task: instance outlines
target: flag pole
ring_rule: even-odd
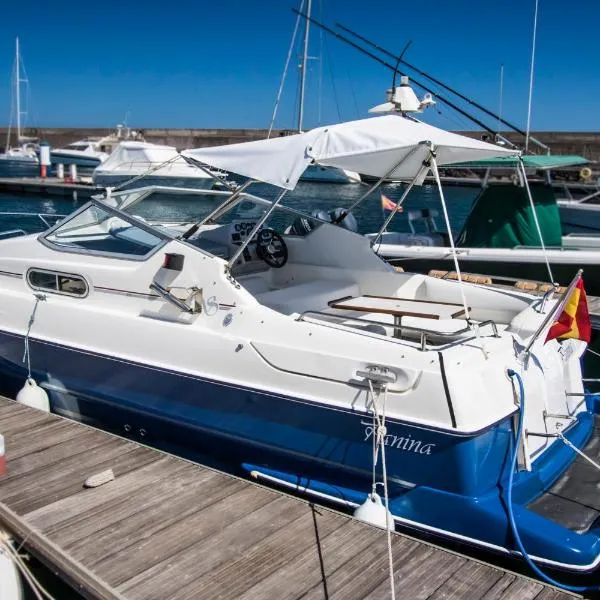
[[[575,276],[553,309],[548,314],[538,329],[532,337],[525,349],[521,355],[524,357],[523,361],[525,365],[528,356],[534,343],[554,317],[563,309],[565,304],[583,273],[583,269],[579,269]]]

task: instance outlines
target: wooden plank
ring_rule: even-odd
[[[0,422],[2,422],[2,419],[11,416],[19,414],[25,414],[31,411],[29,408],[13,400],[9,400],[2,397],[0,397]]]
[[[465,563],[466,559],[458,555],[443,551],[431,545],[414,541],[411,546],[400,546],[397,539],[405,539],[400,536],[394,536],[393,544],[394,574],[395,589],[399,596],[414,599],[426,599],[458,569]],[[375,599],[388,596],[390,592],[389,571],[387,556],[387,544],[381,541],[372,549],[373,553],[377,553],[378,559],[367,568],[363,569],[357,566],[356,561],[351,561],[343,567],[344,589],[352,590],[352,573],[361,572],[371,573],[372,569],[377,569],[380,578],[377,586],[365,594],[365,598]],[[330,581],[333,585],[339,576],[337,572]]]
[[[177,480],[167,477],[153,485],[146,486],[132,493],[130,502],[122,501],[103,506],[101,511],[93,511],[93,518],[82,518],[77,527],[67,523],[54,535],[70,552],[76,552],[87,560],[101,559],[114,552],[122,552],[128,547],[147,539],[152,531],[161,531],[171,523],[179,521],[211,501],[210,494],[216,492],[219,486],[231,491],[231,486],[226,485],[207,470],[203,478],[191,471],[187,473],[187,489],[181,489],[179,484],[185,480],[186,474],[182,470],[176,474]],[[93,535],[98,545],[92,548],[84,543],[87,535]],[[223,495],[216,495],[220,500]]]
[[[322,600],[326,589],[329,597],[336,598],[343,598],[348,600],[361,599],[369,597],[378,598],[386,597],[389,593],[389,583],[386,535],[384,531],[365,525],[377,533],[368,550],[362,553],[357,553],[352,556],[332,573],[327,574],[327,579],[312,587],[300,597],[307,600]],[[395,555],[404,557],[411,556],[418,547],[418,543],[406,537],[394,534],[392,540]],[[366,574],[359,578],[355,577],[357,573]],[[380,590],[376,595],[375,590]]]
[[[504,574],[503,572],[488,565],[471,561],[466,561],[462,566],[455,571],[453,575],[449,578],[430,596],[431,600],[450,600],[454,599],[461,600],[479,599],[483,596],[501,579]]]
[[[40,473],[34,472],[6,484],[10,489],[7,496],[4,487],[0,487],[0,497],[15,510],[23,514],[33,511],[45,505],[69,496],[79,491],[87,477],[95,473],[111,468],[117,476],[153,461],[155,457],[144,449],[131,444],[114,444],[108,441],[106,445],[99,446],[99,454],[94,453],[77,455],[74,460],[63,461],[69,464],[60,471],[60,465],[51,465],[53,477],[49,480]]]
[[[314,517],[314,540],[305,551],[278,569],[273,571],[253,586],[237,596],[238,600],[267,600],[273,598],[280,600],[293,600],[313,587],[320,589],[324,598],[329,597],[327,582],[329,576],[351,558],[368,551],[370,546],[382,532],[345,517],[342,525],[326,536],[319,525],[319,519]],[[316,512],[324,514],[326,519],[330,516],[325,509],[318,508]]]
[[[279,576],[280,587],[288,587],[291,581],[282,579],[278,571],[286,567],[295,566],[300,555],[307,549],[313,547],[315,543],[314,522],[317,518],[320,535],[327,536],[344,525],[348,517],[329,512],[318,515],[312,506],[306,504],[304,514],[275,531],[240,554],[234,556],[207,572],[200,578],[191,582],[177,590],[177,600],[192,600],[197,597],[198,590],[202,590],[202,598],[238,598],[274,572]],[[301,589],[306,589],[305,583]],[[285,586],[280,584],[285,581]]]
[[[123,441],[104,436],[98,431],[89,436],[69,436],[66,440],[52,445],[52,435],[56,432],[52,430],[39,433],[38,438],[44,440],[37,443],[43,447],[31,452],[19,452],[20,449],[25,448],[28,444],[27,440],[28,436],[24,434],[13,436],[8,439],[11,448],[15,448],[15,452],[7,456],[7,481],[26,478],[31,472],[44,472],[44,480],[49,480],[55,472],[61,473],[72,463],[79,463],[83,457],[94,455],[103,448],[107,449],[124,445]],[[97,461],[101,454],[97,454],[95,460]]]
[[[551,587],[546,587],[540,591],[536,597],[535,595],[535,600],[571,600],[572,598],[577,596],[565,592]]]
[[[123,557],[114,557],[109,561],[97,565],[98,572],[104,573],[108,580],[131,600],[146,599],[180,598],[179,589],[221,565],[241,556],[251,548],[274,532],[306,514],[306,504],[270,493],[259,487],[250,486],[230,497],[223,505],[215,504],[166,530],[161,537],[160,553],[165,555],[161,558],[153,557],[154,565],[149,568],[143,566],[148,563],[148,555],[145,559],[139,555],[156,544],[151,540],[133,559],[140,560],[136,576],[129,579],[127,572],[135,569],[117,572],[117,580],[113,569],[119,565],[115,558],[122,561]]]
[[[482,597],[482,600],[533,600],[543,588],[543,584],[528,579],[517,577],[516,575],[505,573],[502,578],[498,580],[494,586]]]
[[[0,425],[4,436],[7,437],[18,433],[25,432],[36,425],[43,423],[48,422],[47,414],[42,411],[32,409],[32,412],[14,414],[14,413],[7,416],[3,416],[0,421]]]
[[[131,503],[134,511],[138,500],[137,492],[144,493],[145,487],[153,488],[157,485],[172,485],[172,481],[165,477],[163,465],[170,460],[167,456],[154,456],[153,461],[137,469],[116,477],[114,481],[97,488],[81,488],[77,493],[45,506],[24,515],[28,522],[47,533],[59,530],[63,528],[76,528],[83,522],[89,521],[97,515],[104,523],[107,515],[101,513],[106,512],[110,513],[121,502]],[[170,472],[170,476],[179,474],[180,469],[175,472]]]
[[[47,451],[53,450],[55,446],[63,442],[79,438],[83,440],[86,436],[86,429],[80,428],[73,429],[73,424],[63,420],[44,422],[29,431],[27,436],[23,435],[5,437],[6,447],[6,457],[12,461],[23,456],[44,450]],[[2,426],[0,422],[0,431]]]
[[[91,600],[127,600],[124,596],[78,562],[75,557],[69,555],[45,536],[30,526],[5,504],[0,501],[0,522],[6,530],[20,540],[26,540],[26,548],[41,559],[51,557],[51,567],[54,572],[60,573],[62,578],[75,589],[85,598]]]

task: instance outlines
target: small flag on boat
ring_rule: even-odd
[[[577,281],[562,307],[561,313],[549,329],[546,339],[548,341],[555,338],[560,339],[574,338],[589,342],[591,338],[591,325],[584,286],[583,279],[580,275]]]
[[[381,192],[380,194],[381,196],[381,201],[382,209],[384,210],[393,211],[397,210],[398,212],[402,212],[402,207],[398,208],[397,209],[397,204]]]

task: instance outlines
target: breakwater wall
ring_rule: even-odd
[[[162,128],[138,128],[136,130],[149,142],[174,146],[180,149],[227,144],[267,138],[268,129],[184,129]],[[533,132],[532,136],[548,146],[553,154],[577,154],[596,162],[600,162],[600,132]],[[52,147],[60,147],[87,137],[101,137],[114,132],[107,128],[40,128],[26,128],[24,135],[46,140]],[[506,132],[505,137],[519,145],[525,145],[521,135]],[[486,135],[476,131],[458,132],[459,133],[480,139]],[[0,147],[6,138],[6,128],[0,128]],[[286,130],[274,130],[272,136],[284,135]],[[537,153],[545,153],[532,143],[530,147]]]

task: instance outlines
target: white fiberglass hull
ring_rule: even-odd
[[[493,249],[487,248],[457,248],[461,269],[465,272],[496,276],[548,281],[549,277],[543,250],[535,248]],[[564,237],[565,249],[547,249],[546,253],[555,279],[560,284],[567,285],[579,269],[583,269],[587,292],[593,295],[600,295],[600,250],[593,247],[600,242],[600,238],[572,236]],[[381,256],[396,265],[402,266],[406,271],[426,273],[433,269],[455,270],[451,247],[429,246],[414,246],[391,243],[383,243],[375,246],[375,251]],[[384,241],[392,242],[394,233],[384,236]],[[576,245],[581,249],[569,249]]]

